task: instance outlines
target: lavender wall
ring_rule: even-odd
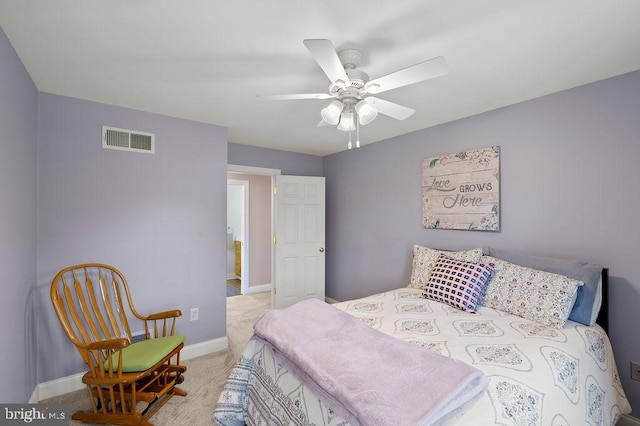
[[[52,276],[63,266],[84,261],[104,261],[118,266],[130,279],[139,310],[200,307],[200,322],[180,321],[180,331],[188,334],[188,344],[224,336],[225,302],[224,284],[226,163],[281,169],[286,174],[327,176],[327,295],[338,300],[357,297],[405,284],[409,278],[411,247],[415,243],[453,249],[486,245],[597,262],[611,268],[611,336],[623,383],[635,409],[640,411],[640,384],[628,380],[628,361],[640,359],[640,343],[634,326],[640,323],[640,280],[635,273],[640,245],[640,227],[635,223],[640,202],[640,169],[636,166],[640,155],[640,71],[325,158],[227,143],[225,130],[214,126],[39,93],[0,28],[0,195],[0,266],[4,272],[0,321],[17,327],[4,327],[2,359],[13,367],[4,372],[0,393],[1,402],[26,402],[36,383],[82,371],[84,367],[62,334],[49,304],[48,287]],[[502,231],[498,233],[422,230],[420,215],[420,161],[424,157],[495,144],[502,145]],[[102,124],[153,132],[157,134],[157,155],[148,155],[102,150],[98,141]]]
[[[228,143],[228,164],[267,168],[275,169],[279,169],[283,175],[314,176],[322,176],[323,170],[323,158],[318,156],[290,152],[265,148],[255,147],[233,143]]]
[[[339,300],[357,297],[407,284],[410,274],[412,244],[452,249],[491,246],[534,254],[567,257],[603,264],[611,270],[610,334],[621,378],[636,413],[640,410],[640,383],[629,379],[629,361],[640,361],[640,345],[636,328],[640,321],[640,277],[637,272],[640,249],[640,227],[637,222],[640,204],[640,71],[621,76],[367,146],[325,157],[324,170],[327,181],[327,296]],[[491,145],[501,145],[501,207],[502,229],[499,233],[466,231],[426,230],[421,227],[421,158]]]
[[[83,371],[83,364],[72,346],[63,335],[48,296],[51,278],[63,267],[84,262],[101,262],[114,265],[124,273],[130,284],[137,310],[143,314],[178,308],[184,312],[177,331],[187,335],[186,345],[226,336],[226,274],[225,270],[226,238],[226,167],[227,149],[226,130],[215,126],[48,94],[41,92],[39,101],[38,200],[38,264],[37,383]],[[152,155],[103,149],[100,142],[102,125],[155,133],[156,153]],[[189,322],[188,313],[191,307],[199,307],[199,322]]]
[[[2,273],[2,295],[0,299],[0,320],[3,344],[0,350],[0,357],[8,368],[3,369],[3,378],[0,382],[0,401],[4,403],[25,402],[33,390],[32,366],[29,362],[34,343],[32,335],[27,332],[33,320],[32,290],[36,280],[36,265],[37,151],[37,113],[38,93],[36,88],[1,27],[0,30],[0,199],[0,269]]]

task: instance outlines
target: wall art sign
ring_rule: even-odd
[[[422,194],[423,228],[429,228],[467,230],[500,231],[500,146],[494,146],[422,159]]]

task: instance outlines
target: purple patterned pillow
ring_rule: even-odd
[[[477,303],[489,280],[494,270],[494,265],[490,263],[473,263],[450,258],[444,255],[440,255],[437,260],[427,281],[423,294],[424,298],[431,299],[448,304],[458,309],[469,312],[475,312]]]

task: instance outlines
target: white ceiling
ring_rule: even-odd
[[[362,68],[372,79],[437,56],[444,56],[450,68],[450,75],[386,92],[377,96],[418,110],[404,122],[380,115],[374,122],[361,128],[361,143],[367,144],[624,73],[640,69],[640,1],[636,0],[387,0],[61,0],[0,0],[0,23],[40,91],[173,116],[227,127],[230,142],[325,156],[346,149],[347,134],[332,127],[316,127],[326,100],[263,101],[255,95],[327,92],[328,79],[301,41],[308,38],[327,38],[339,49],[355,46],[363,51]]]

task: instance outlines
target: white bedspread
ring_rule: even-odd
[[[587,327],[570,321],[560,330],[544,327],[516,316],[481,307],[476,314],[466,313],[437,302],[420,298],[420,290],[402,288],[360,299],[339,303],[335,306],[357,317],[374,328],[393,336],[465,362],[483,371],[489,379],[489,385],[483,394],[449,416],[443,423],[456,426],[501,424],[506,425],[614,425],[621,414],[631,411],[619,380],[609,340],[599,326]],[[252,339],[222,392],[214,414],[214,421],[220,424],[290,424],[340,425],[348,424],[276,361],[270,348]]]

